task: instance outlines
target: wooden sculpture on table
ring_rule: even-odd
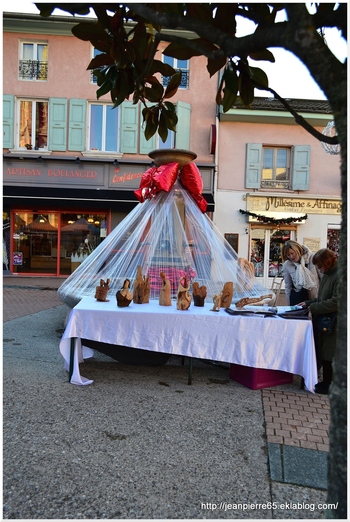
[[[236,308],[240,309],[247,305],[257,306],[266,304],[269,299],[272,299],[273,295],[274,294],[267,294],[269,295],[265,295],[255,298],[250,298],[246,297],[241,299],[235,304]]]
[[[230,306],[232,301],[233,293],[233,282],[226,282],[221,293],[221,302],[220,307],[225,308],[231,307]]]
[[[129,279],[125,279],[123,286],[123,288],[117,292],[116,296],[117,302],[118,307],[128,307],[133,298],[133,294],[130,290],[130,281]]]
[[[194,282],[193,285],[193,294],[194,306],[203,307],[207,293],[207,289],[204,285],[200,287],[198,282]]]
[[[188,279],[187,276],[183,276],[185,277],[180,278],[177,295],[177,309],[180,310],[186,310],[190,307],[191,301],[191,296],[189,291],[190,287],[190,284]]]
[[[244,284],[244,288],[248,290],[249,289],[253,286],[255,278],[255,271],[254,264],[246,259],[244,258],[238,258],[237,261],[238,265],[243,271],[246,278],[246,282]]]
[[[137,304],[142,304],[149,303],[150,289],[150,283],[149,276],[142,276],[142,268],[139,264],[137,268],[137,273],[134,285],[133,298],[133,302]]]
[[[211,311],[219,312],[220,311],[221,301],[221,294],[215,294],[213,297],[213,309],[212,307]]]
[[[106,299],[109,288],[110,278],[105,281],[102,279],[100,279],[100,285],[96,287],[95,292],[95,297],[97,301],[110,301]]]
[[[163,271],[159,273],[162,280],[162,287],[160,291],[159,300],[159,305],[164,306],[170,306],[172,305],[171,298],[171,285],[170,281],[167,277],[166,279],[166,275]]]

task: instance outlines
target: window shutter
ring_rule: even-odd
[[[86,117],[86,100],[82,99],[71,99],[69,103],[69,123],[68,146],[68,150],[73,151],[81,151],[85,150],[85,139]]]
[[[143,122],[143,118],[141,113],[140,119],[141,123],[140,128],[140,154],[147,154],[151,151],[155,149],[156,149],[156,141],[157,133],[156,133],[147,141],[144,134]],[[141,107],[140,105],[140,110],[142,110]]]
[[[302,145],[300,146],[294,146],[293,149],[292,183],[292,190],[309,190],[310,166],[310,155],[311,147],[308,145]]]
[[[50,122],[49,127],[49,150],[66,151],[66,142],[67,120],[67,100],[63,98],[50,98],[49,103],[49,118]]]
[[[245,188],[260,188],[261,184],[261,176],[262,148],[262,144],[251,143],[247,143],[246,152],[246,167]]]
[[[176,148],[181,149],[190,149],[190,121],[191,105],[184,102],[179,101],[176,105],[176,109],[178,120],[176,131]]]
[[[14,148],[14,96],[10,95],[4,95],[3,98],[3,148]]]
[[[138,125],[138,112],[139,108],[138,104],[133,104],[132,102],[124,101],[121,106],[121,144],[120,148],[121,152],[128,153],[137,153],[137,149],[138,133],[139,130]]]

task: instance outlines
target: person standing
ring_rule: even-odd
[[[322,394],[328,394],[329,388],[332,381],[332,362],[335,354],[336,342],[336,321],[338,309],[338,276],[337,259],[336,255],[332,250],[324,248],[315,253],[313,257],[313,264],[317,266],[320,272],[323,274],[320,282],[317,299],[309,300],[299,303],[303,308],[308,307],[311,313],[312,317],[315,341],[317,363],[319,369],[323,367],[323,380],[315,385],[315,392]],[[326,330],[325,325],[320,322],[321,316],[333,317],[331,329]]]
[[[287,304],[292,307],[303,301],[309,300],[317,297],[318,288],[320,279],[317,270],[312,261],[314,255],[309,248],[292,240],[288,240],[282,247],[283,274],[285,285],[285,293]]]

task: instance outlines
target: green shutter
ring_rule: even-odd
[[[49,103],[49,150],[54,151],[66,151],[66,147],[67,117],[67,100],[63,98],[50,98]]]
[[[145,137],[143,125],[143,118],[141,113],[140,118],[140,154],[147,154],[152,151],[156,149],[156,145],[157,133],[156,133],[147,141]],[[140,106],[140,112],[142,109],[141,104]]]
[[[14,146],[14,95],[4,95],[3,98],[3,148],[13,148]]]
[[[86,147],[85,146],[85,139],[86,117],[86,100],[82,99],[71,99],[69,103],[69,123],[68,146],[68,151],[84,151]]]
[[[245,188],[260,188],[261,182],[261,173],[262,151],[262,144],[251,143],[247,143],[246,150],[246,165],[245,184]]]
[[[310,157],[311,147],[308,145],[302,145],[300,146],[294,146],[292,149],[293,153],[292,174],[292,190],[303,190],[305,191],[309,189],[310,167]]]
[[[138,120],[138,114],[139,108],[138,104],[133,104],[132,102],[124,101],[121,106],[121,127],[120,148],[121,152],[126,153],[137,153],[138,133],[139,133]]]
[[[190,123],[191,105],[180,101],[176,104],[178,120],[176,131],[176,148],[181,149],[190,149]]]

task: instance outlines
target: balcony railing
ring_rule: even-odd
[[[290,180],[261,180],[261,188],[289,189],[290,182],[288,181]]]
[[[43,81],[47,80],[48,72],[48,61],[26,60],[19,60],[19,75],[20,79],[27,80],[39,80]]]
[[[187,70],[179,70],[176,72],[181,72],[182,74],[181,82],[179,88],[186,89],[189,87],[189,71]],[[167,86],[170,80],[170,77],[162,76],[162,84],[165,88]]]

